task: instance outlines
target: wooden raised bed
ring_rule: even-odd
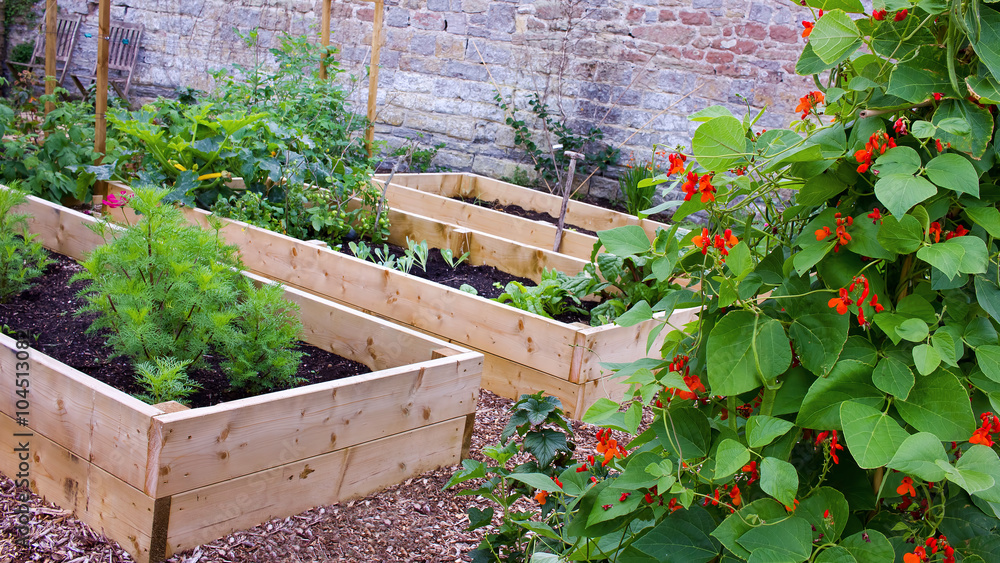
[[[156,561],[238,530],[314,507],[360,496],[440,466],[457,463],[467,451],[472,430],[483,359],[481,355],[291,288],[285,294],[301,306],[304,341],[379,370],[371,373],[192,410],[173,404],[150,406],[34,350],[29,350],[30,409],[17,408],[13,376],[17,362],[15,340],[0,334],[0,373],[7,374],[0,386],[0,446],[8,453],[0,457],[0,471],[12,477],[18,473],[18,458],[11,454],[22,440],[30,442],[30,488],[118,542],[141,563]],[[94,219],[33,197],[21,210],[31,215],[30,228],[47,248],[78,259],[104,241],[85,226]],[[30,425],[19,428],[14,416],[25,416]]]
[[[326,248],[226,218],[222,233],[228,242],[240,247],[245,266],[253,272],[286,284],[400,323],[481,352],[485,355],[483,387],[508,399],[542,390],[559,398],[569,415],[578,418],[599,398],[620,399],[626,386],[609,377],[610,373],[599,366],[603,362],[625,362],[644,357],[648,336],[659,321],[653,320],[629,327],[610,325],[593,327],[579,323],[563,323],[330,250]],[[670,322],[679,327],[693,319],[694,310],[676,311]],[[205,225],[209,214],[201,210],[189,210],[189,220]],[[508,241],[513,255],[523,245]],[[663,332],[652,348],[657,350],[667,330]],[[500,269],[510,272],[505,263]]]
[[[555,239],[556,227],[550,223],[523,218],[458,200],[453,198],[477,199],[486,202],[497,201],[504,205],[513,205],[558,217],[563,198],[536,190],[469,173],[426,173],[422,174],[395,174],[386,193],[389,205],[407,212],[419,214],[430,214],[436,219],[487,234],[502,236],[536,248],[551,249]],[[665,224],[577,201],[571,199],[567,205],[566,224],[596,232],[626,225],[640,225],[652,240],[659,228],[670,228]],[[564,230],[559,253],[589,261],[597,237],[572,230]],[[382,186],[389,175],[375,175],[374,180]]]

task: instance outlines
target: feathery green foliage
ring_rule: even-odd
[[[46,266],[51,262],[41,244],[35,241],[36,235],[29,234],[27,227],[27,215],[13,212],[14,208],[26,202],[26,197],[23,193],[12,188],[0,189],[0,302],[5,302],[11,297],[31,287],[31,280],[41,275]]]

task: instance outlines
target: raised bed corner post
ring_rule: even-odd
[[[569,168],[566,183],[563,191],[561,207],[556,230],[553,251],[558,252],[560,248],[569,198],[572,192],[572,186],[574,178],[577,159],[585,157],[581,153],[570,151],[564,151],[564,155],[570,158]]]
[[[45,25],[45,94],[50,95],[54,94],[57,72],[56,68],[57,46],[57,28],[58,24],[57,15],[58,11],[57,0],[46,0]],[[44,114],[47,116],[54,108],[53,102],[47,101],[44,107]]]
[[[327,80],[327,62],[328,54],[327,49],[330,44],[331,4],[331,0],[323,0],[321,23],[321,43],[324,48],[324,52],[322,55],[320,69],[320,79]]]
[[[372,50],[369,75],[369,86],[367,108],[367,116],[368,124],[365,134],[365,144],[368,157],[372,157],[372,144],[374,137],[374,126],[378,80],[378,72],[380,56],[380,49],[383,36],[384,0],[367,0],[375,3],[373,26],[372,43]]]
[[[107,126],[106,121],[108,81],[110,18],[110,0],[100,0],[98,14],[97,62],[96,69],[95,131],[94,150],[98,155],[94,164],[100,164],[103,159],[106,149],[106,136]],[[94,194],[102,196],[107,194],[107,182],[99,181],[95,186]]]

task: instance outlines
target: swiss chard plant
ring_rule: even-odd
[[[739,117],[717,105],[691,116],[698,124],[680,177],[685,199],[674,220],[702,210],[708,223],[695,225],[672,252],[634,226],[600,233],[605,246],[628,244],[612,253],[654,257],[648,275],[659,284],[658,301],[639,300],[617,319],[623,324],[653,319],[655,309],[669,315],[675,304],[695,302],[701,308],[693,322],[677,328],[665,320],[649,342],[663,341],[654,357],[608,366],[631,387],[624,401],[598,400],[584,419],[634,436],[628,444],[601,442],[606,474],[583,462],[559,475],[562,488],[546,482],[536,485],[566,509],[512,522],[538,541],[518,544],[524,555],[501,560],[560,561],[725,561],[954,563],[996,561],[1000,543],[1000,337],[1000,230],[996,106],[1000,101],[999,12],[986,3],[876,0],[870,12],[856,0],[805,0],[814,17],[802,27],[809,40],[796,66],[801,75],[815,75],[816,90],[802,94],[793,128],[758,131],[754,114]],[[568,485],[578,471],[595,478],[579,487]]]

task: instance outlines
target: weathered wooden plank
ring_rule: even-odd
[[[155,504],[153,499],[82,457],[66,449],[37,431],[31,437],[15,436],[30,430],[19,426],[8,416],[0,413],[0,446],[5,454],[0,455],[0,471],[13,479],[19,472],[16,448],[26,445],[30,455],[29,482],[33,492],[69,511],[92,528],[119,542],[139,563],[149,561]]]
[[[363,496],[414,475],[459,461],[466,420],[464,416],[397,435],[335,451],[174,496],[171,501],[168,555],[185,550],[237,530],[252,526],[272,518],[288,516],[319,505],[325,505]]]
[[[52,440],[84,460],[93,463],[141,491],[145,483],[147,455],[151,418],[161,411],[86,375],[33,349],[28,350],[27,365],[18,365],[16,341],[0,333],[0,372],[6,376],[0,395],[0,412],[11,417],[19,416],[16,401],[21,398],[14,394],[14,376],[18,373],[28,373],[29,387],[27,417],[31,430]]]
[[[162,442],[158,455],[159,462],[156,497],[174,495],[272,467],[311,457],[438,422],[474,413],[479,390],[482,359],[478,353],[465,354],[309,386],[156,417]]]
[[[567,374],[578,329],[565,324],[367,262],[240,222],[227,219],[222,232],[227,241],[240,247],[244,263],[252,271],[314,294],[375,313],[469,347],[488,351],[553,374]],[[200,222],[208,215],[199,211]]]
[[[550,223],[528,219],[416,189],[398,184],[394,181],[386,191],[387,201],[392,208],[473,229],[485,234],[498,235],[519,243],[551,251],[557,228]],[[585,261],[589,260],[596,237],[566,229],[563,234],[559,254],[575,257]],[[580,268],[560,269],[571,275],[575,274]],[[384,185],[384,180],[375,179],[376,184]],[[504,267],[510,267],[510,263],[506,263]],[[396,221],[391,224],[396,228]]]
[[[94,222],[93,218],[70,209],[50,203],[34,196],[29,196],[27,203],[17,208],[18,212],[29,214],[28,224],[31,232],[38,235],[37,240],[47,248],[80,261],[89,252],[104,242],[103,238],[83,225]],[[0,188],[7,189],[4,185]]]

